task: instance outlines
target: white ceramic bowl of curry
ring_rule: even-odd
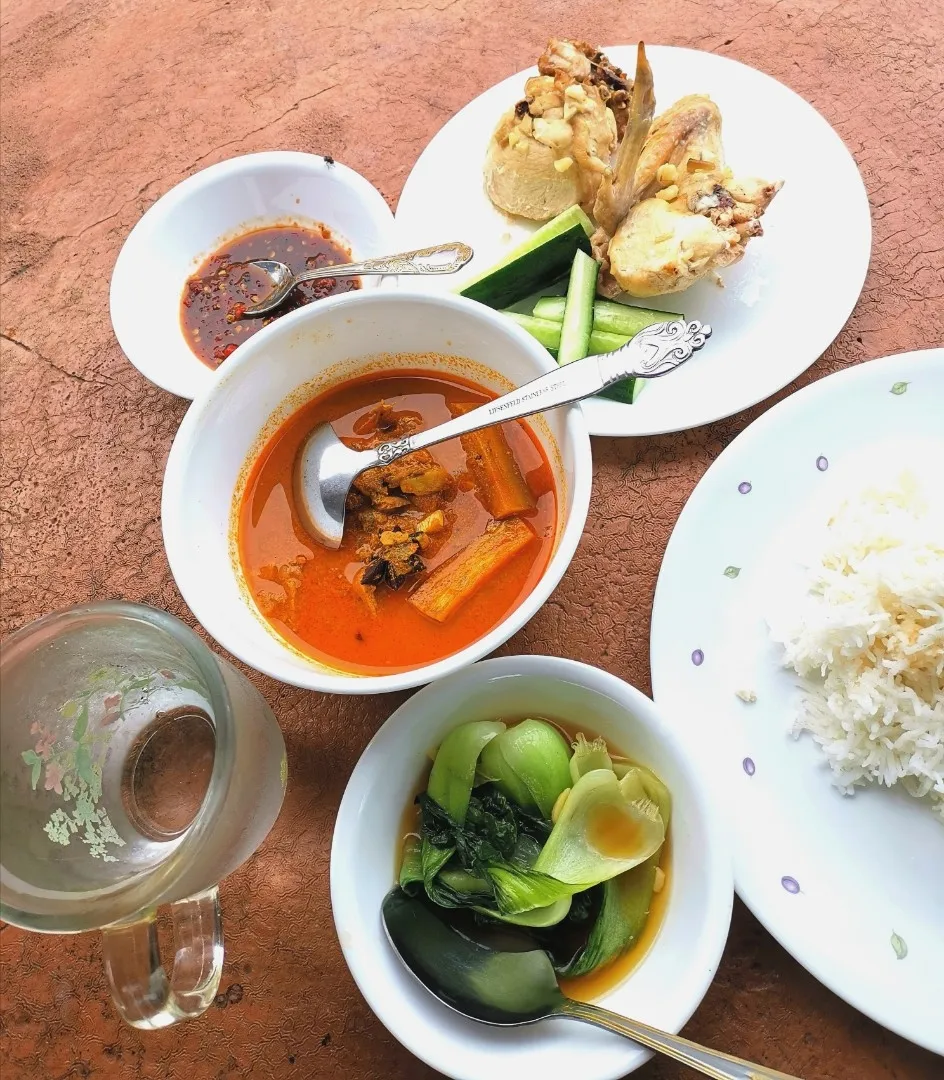
[[[423,599],[441,583],[445,589],[476,575],[450,574],[488,528],[492,516],[458,441],[433,448],[434,459],[450,477],[443,504],[447,530],[414,551],[420,566],[395,589],[383,578],[361,596],[365,567],[373,563],[361,535],[348,540],[348,529],[375,518],[375,504],[362,493],[349,513],[342,552],[329,552],[304,533],[293,510],[290,476],[295,447],[318,419],[329,419],[343,437],[363,430],[364,416],[382,400],[424,428],[445,419],[451,386],[465,403],[504,393],[552,369],[553,360],[529,335],[492,310],[461,297],[428,295],[399,289],[341,295],[291,312],[240,347],[186,414],[175,439],[165,473],[162,504],[164,543],[176,583],[198,621],[229,651],[254,668],[284,682],[327,693],[362,694],[401,690],[433,681],[487,655],[518,631],[544,603],[567,569],[583,530],[589,504],[592,464],[589,439],[580,406],[565,407],[502,427],[536,505],[498,523],[502,530],[525,523],[534,538],[508,560],[489,570],[442,619]],[[435,493],[403,508],[414,519],[437,512]],[[344,405],[325,413],[321,405],[343,399]],[[404,371],[411,385],[389,382]],[[410,484],[390,491],[399,500]]]
[[[206,388],[233,351],[263,327],[266,319],[226,319],[240,299],[250,305],[252,289],[267,290],[263,272],[254,270],[252,288],[239,287],[245,261],[263,258],[286,262],[294,270],[390,254],[394,250],[393,215],[379,191],[358,173],[329,157],[293,151],[270,151],[235,157],[211,166],[185,179],[154,203],[131,230],[115,263],[110,290],[110,312],[114,332],[127,358],[149,381],[181,397],[193,399]],[[310,283],[295,290],[283,307],[305,303],[327,291],[376,288],[385,278],[365,277]],[[216,280],[220,268],[229,265],[223,281]]]

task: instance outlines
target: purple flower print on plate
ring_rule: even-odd
[[[745,757],[742,762],[742,767],[747,776],[752,777],[754,776],[756,769],[754,761],[749,757]]]
[[[742,494],[748,494],[752,489],[752,484],[746,481],[742,481],[738,486],[738,492]]]
[[[787,892],[795,895],[801,891],[799,883],[797,882],[795,878],[788,876],[781,877],[781,885]]]
[[[701,666],[704,660],[704,652],[700,649],[695,649],[691,655],[691,661],[696,666]]]
[[[829,465],[828,459],[822,455],[817,458],[815,463],[816,467],[819,471],[824,472],[828,469]]]

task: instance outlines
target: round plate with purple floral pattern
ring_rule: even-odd
[[[944,621],[944,517],[934,517],[944,499],[944,348],[885,357],[824,378],[770,409],[725,449],[698,484],[677,523],[664,557],[655,596],[650,642],[654,699],[697,746],[727,811],[734,842],[736,889],[758,918],[809,971],[847,1001],[889,1029],[944,1055],[941,1003],[944,999],[944,791],[914,798],[900,782],[889,788],[870,781],[843,794],[823,750],[845,760],[852,730],[843,720],[821,748],[822,731],[793,736],[791,728],[810,700],[824,700],[784,660],[784,647],[770,636],[788,597],[798,592],[820,604],[805,575],[814,538],[848,542],[843,505],[859,516],[877,491],[887,514],[887,479],[895,471],[896,483],[918,482],[932,496],[919,505],[936,527],[912,532],[929,545],[934,591],[916,601],[931,621],[931,634],[940,635]],[[944,767],[944,657],[931,673],[930,709],[920,757],[932,780]],[[865,718],[866,732],[855,745],[869,755],[888,728],[868,724],[872,700],[851,699],[844,699]],[[839,565],[841,574],[862,573],[857,554]],[[882,714],[882,724],[898,723],[908,706]],[[873,623],[862,641],[879,656]],[[846,714],[841,702],[830,705],[829,720]]]

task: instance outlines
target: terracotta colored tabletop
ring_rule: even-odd
[[[112,264],[132,224],[161,194],[197,169],[233,155],[276,147],[330,154],[366,175],[393,205],[413,162],[440,124],[482,89],[533,62],[551,32],[604,42],[646,40],[721,52],[768,72],[810,100],[841,133],[861,167],[873,208],[874,254],[864,292],[847,327],[796,387],[862,360],[944,342],[942,91],[944,20],[940,0],[712,0],[665,0],[649,5],[568,0],[6,0],[0,20],[4,66],[2,104],[2,537],[4,546],[2,628],[6,632],[48,611],[89,599],[123,597],[166,608],[192,622],[171,577],[160,540],[159,497],[163,464],[187,404],[150,385],[126,362],[110,330],[107,289]],[[289,750],[290,782],[282,817],[257,856],[222,885],[227,957],[217,1006],[197,1022],[146,1036],[120,1024],[107,996],[97,934],[55,938],[2,929],[2,1077],[135,1077],[418,1078],[434,1075],[397,1044],[370,1013],[347,972],[334,934],[328,895],[328,860],[333,820],[346,781],[369,736],[403,698],[323,698],[253,676],[281,720]],[[746,413],[682,435],[596,442],[594,498],[584,540],[557,593],[503,652],[544,652],[599,663],[647,692],[649,614],[660,560],[678,512],[710,462],[770,401]],[[913,1080],[941,1076],[942,1062],[873,1024],[817,983],[739,905],[718,977],[686,1030],[691,1037],[807,1078]],[[844,197],[822,176],[822,215],[808,223],[810,256],[830,226],[829,204]],[[675,1080],[690,1072],[655,1060],[636,1074],[643,1080]]]

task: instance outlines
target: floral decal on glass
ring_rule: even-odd
[[[92,857],[108,862],[118,861],[108,850],[125,846],[125,842],[115,829],[105,808],[98,805],[102,794],[102,769],[112,737],[125,718],[127,709],[140,701],[140,695],[169,680],[199,691],[199,686],[177,678],[173,671],[163,670],[151,675],[123,675],[115,669],[103,668],[89,675],[85,690],[64,703],[49,721],[34,721],[29,730],[36,740],[32,749],[22,752],[21,758],[30,769],[30,783],[34,792],[39,787],[60,797],[63,805],[53,811],[43,828],[52,843],[69,846],[74,837],[87,846]]]

